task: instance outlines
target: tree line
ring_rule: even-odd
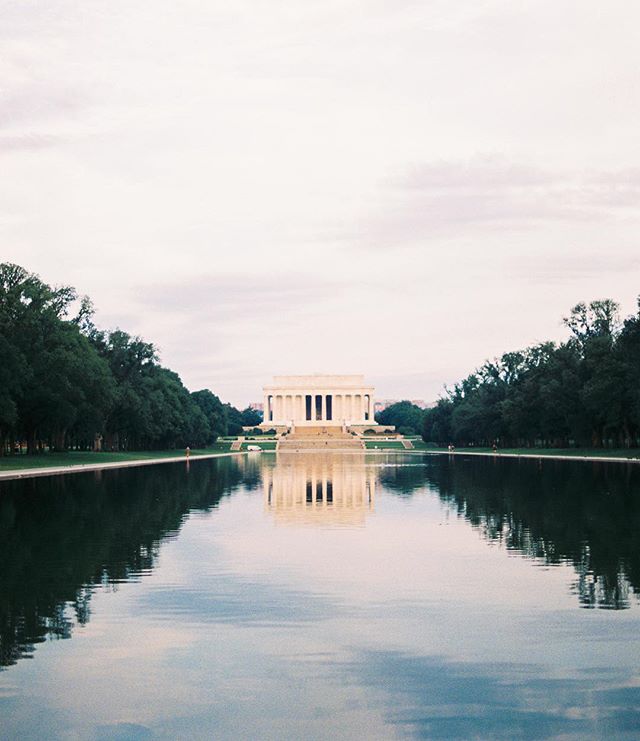
[[[577,304],[563,321],[570,334],[569,339],[563,343],[544,342],[519,351],[505,353],[498,359],[487,362],[453,387],[424,415],[423,436],[425,441],[441,444],[518,447],[637,447],[640,442],[640,297],[637,313],[621,321],[618,304],[609,299]]]
[[[18,265],[2,262],[0,271],[0,455],[13,452],[18,441],[26,441],[28,453],[50,450],[91,449],[98,445],[107,450],[169,449],[188,446],[203,447],[213,443],[218,436],[240,433],[243,425],[260,424],[261,415],[249,409],[241,411],[224,403],[208,389],[189,392],[176,372],[161,366],[155,346],[121,330],[105,331],[94,326],[92,304],[88,297],[80,297],[71,286],[53,287]]]

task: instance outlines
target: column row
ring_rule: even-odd
[[[332,421],[360,423],[374,420],[374,404],[372,396],[368,394],[324,394],[311,393],[307,394],[283,394],[265,395],[263,405],[265,422],[284,423],[300,423],[318,421],[327,422]]]

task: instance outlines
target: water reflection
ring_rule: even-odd
[[[640,469],[634,465],[554,461],[538,461],[477,458],[445,460],[441,458],[421,470],[405,471],[399,479],[397,472],[386,472],[382,477],[383,486],[403,494],[411,493],[424,480],[449,504],[488,540],[499,543],[530,558],[540,559],[548,564],[571,563],[578,574],[575,589],[581,606],[620,609],[628,608],[631,596],[640,594]]]
[[[18,659],[33,652],[35,645],[48,637],[69,638],[75,624],[85,624],[91,616],[91,595],[96,585],[116,590],[118,583],[137,579],[154,567],[161,541],[177,533],[189,511],[208,511],[216,507],[223,496],[229,496],[242,482],[247,489],[257,487],[259,479],[258,465],[250,459],[201,462],[188,470],[183,464],[176,464],[5,482],[0,487],[0,666],[12,665]]]
[[[359,682],[384,696],[393,698],[389,711],[389,722],[417,739],[546,739],[584,741],[588,739],[636,739],[640,721],[640,686],[621,686],[625,676],[615,668],[579,671],[568,681],[565,677],[549,676],[541,664],[502,664],[488,660],[484,662],[448,661],[439,656],[418,656],[395,651],[366,651],[349,667]]]
[[[200,462],[14,482],[0,486],[0,657],[3,665],[14,663],[47,638],[75,636],[0,675],[0,738],[44,738],[361,738],[636,738],[640,716],[638,610],[584,612],[578,605],[634,608],[638,582],[639,471],[620,466],[435,458],[417,455],[287,454]],[[568,593],[575,569],[578,599]]]
[[[91,618],[91,599],[96,587],[116,590],[120,582],[136,580],[154,568],[162,541],[176,536],[190,511],[209,512],[241,486],[250,491],[264,487],[264,509],[275,522],[362,528],[385,492],[411,500],[435,494],[487,539],[544,564],[570,563],[577,574],[573,587],[581,606],[623,609],[635,602],[640,591],[640,476],[638,467],[580,463],[441,458],[396,456],[386,460],[380,456],[282,453],[275,458],[266,456],[162,466],[8,482],[0,485],[0,666],[11,665],[48,637],[65,638]],[[265,620],[278,615],[271,597],[264,596],[265,615],[254,605],[252,614]],[[226,608],[227,620],[242,620],[240,601]],[[220,616],[223,606],[214,609],[206,602],[209,613]],[[376,517],[382,538],[385,534],[383,517]],[[169,592],[162,597],[174,601],[179,597]]]
[[[363,526],[366,517],[374,508],[377,469],[365,466],[365,452],[346,455],[282,452],[277,454],[275,465],[266,459],[262,467],[262,475],[265,511],[274,516],[276,522],[297,524]]]

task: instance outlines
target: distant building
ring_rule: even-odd
[[[249,404],[248,408],[259,412],[263,412],[264,410],[264,404],[262,403],[254,402]]]

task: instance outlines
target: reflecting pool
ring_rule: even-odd
[[[391,739],[395,738],[512,739],[638,739],[640,733],[640,466],[621,464],[361,453],[333,454],[263,454],[0,483],[0,739]]]

